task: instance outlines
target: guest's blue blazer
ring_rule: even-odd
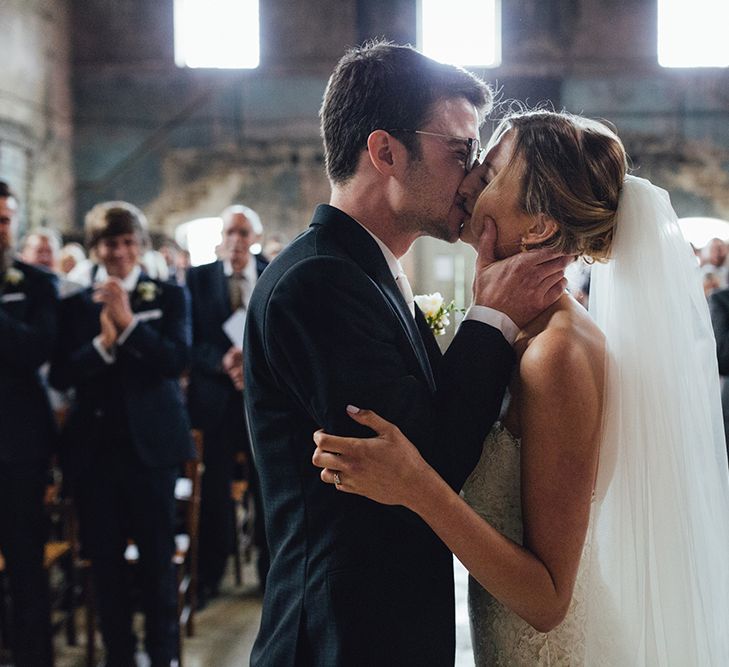
[[[51,384],[58,389],[75,388],[75,397],[61,437],[65,466],[70,473],[79,472],[93,457],[94,448],[105,447],[104,429],[113,424],[127,431],[135,452],[142,464],[152,467],[173,466],[193,455],[189,424],[179,380],[189,361],[191,338],[188,296],[183,288],[142,276],[130,296],[132,310],[142,318],[124,343],[116,347],[116,363],[107,364],[93,345],[93,340],[100,332],[99,316],[102,306],[92,301],[93,288],[88,288],[62,301],[60,311],[60,340],[51,371]]]
[[[55,440],[55,427],[47,395],[39,374],[39,368],[50,358],[56,337],[57,327],[57,297],[52,278],[45,272],[15,260],[11,270],[0,274],[0,462],[7,463],[42,461],[48,459]]]

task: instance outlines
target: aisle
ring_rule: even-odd
[[[184,645],[185,667],[240,667],[248,664],[250,652],[260,623],[261,601],[249,588],[235,586],[231,575],[225,579],[220,595],[196,616],[196,636],[185,640]],[[461,564],[454,558],[454,571],[456,587],[456,656],[455,667],[473,667],[467,608],[467,573]],[[60,639],[57,643],[57,667],[85,667],[83,646],[67,647]],[[147,667],[148,663],[144,656],[138,656],[138,667]]]
[[[467,571],[459,561],[454,556],[455,601],[456,611],[456,646],[455,667],[474,667],[469,625],[467,599],[468,577]]]

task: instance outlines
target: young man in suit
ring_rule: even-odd
[[[106,651],[106,667],[133,666],[136,641],[131,628],[131,604],[124,555],[128,538],[133,538],[139,548],[139,573],[145,619],[145,646],[154,667],[177,663],[176,577],[172,557],[174,553],[175,483],[182,462],[193,455],[189,424],[178,379],[188,363],[190,347],[190,321],[188,300],[183,288],[146,277],[139,266],[144,233],[141,211],[124,202],[108,202],[94,207],[86,217],[88,245],[95,250],[99,263],[92,280],[92,286],[62,301],[59,350],[51,368],[51,383],[59,389],[74,388],[75,396],[62,436],[64,472],[73,485],[80,511],[83,547],[91,559],[96,599]]]
[[[17,222],[17,203],[6,183],[0,182],[0,388],[0,421],[2,428],[0,439],[0,550],[6,562],[14,611],[12,641],[15,663],[19,666],[47,667],[52,664],[50,617],[47,578],[43,565],[44,545],[47,533],[43,501],[51,452],[56,434],[51,410],[39,373],[40,368],[50,357],[57,333],[57,298],[51,275],[13,258],[13,239]]]
[[[224,330],[224,325],[237,311],[246,312],[251,293],[260,275],[269,263],[259,255],[250,254],[251,245],[261,240],[263,230],[258,214],[247,206],[237,205],[226,208],[221,215],[223,222],[219,261],[191,268],[188,273],[187,284],[191,296],[193,331],[192,362],[188,395],[188,405],[193,425],[203,431],[205,471],[202,482],[200,528],[199,573],[202,600],[216,595],[232,546],[233,519],[231,493],[235,452],[243,452],[246,456],[254,499],[258,501],[258,491],[243,409],[243,377],[242,350]],[[261,587],[265,584],[268,560],[259,501],[257,505],[256,540],[258,551],[258,570]]]
[[[428,460],[454,488],[460,488],[480,456],[483,440],[496,418],[515,358],[510,344],[517,329],[560,295],[565,262],[542,251],[493,263],[493,240],[487,233],[476,268],[474,303],[446,353],[442,356],[421,312],[412,303],[412,291],[398,261],[418,236],[428,235],[453,243],[466,216],[457,188],[480,154],[478,127],[492,100],[488,86],[466,71],[430,60],[410,48],[380,42],[354,49],[342,58],[329,81],[321,112],[327,171],[332,185],[331,203],[317,208],[310,228],[285,249],[260,280],[250,302],[245,345],[246,405],[262,487],[271,562],[260,631],[252,655],[252,665],[453,665],[454,655],[454,604],[451,554],[423,522],[401,508],[381,506],[325,487],[311,466],[312,432],[321,427],[331,433],[364,433],[346,414],[346,404],[381,410],[407,434]]]

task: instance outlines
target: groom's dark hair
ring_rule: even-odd
[[[476,109],[480,118],[491,109],[492,92],[488,85],[474,75],[459,67],[439,63],[421,54],[413,48],[377,40],[352,49],[341,58],[329,80],[320,112],[321,130],[324,143],[327,174],[333,184],[343,184],[355,173],[361,152],[365,149],[370,133],[379,129],[389,131],[399,129],[418,130],[427,123],[435,103],[444,99],[466,98]],[[418,136],[411,133],[401,133],[396,136],[416,159],[421,156]]]

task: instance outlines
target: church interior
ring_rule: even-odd
[[[19,238],[39,227],[55,229],[65,242],[83,242],[84,216],[99,201],[129,201],[145,213],[152,238],[173,238],[185,250],[193,235],[181,233],[192,222],[213,218],[233,203],[253,208],[263,221],[263,247],[269,239],[285,245],[308,227],[315,206],[330,199],[318,118],[322,97],[333,67],[349,47],[380,38],[425,50],[445,42],[473,53],[484,52],[484,61],[457,61],[493,86],[497,104],[481,128],[481,142],[486,144],[500,114],[518,104],[568,111],[607,121],[619,134],[630,157],[632,173],[667,189],[679,218],[687,220],[688,235],[698,254],[715,238],[729,240],[729,18],[722,2],[713,2],[724,19],[693,25],[662,20],[678,2],[659,0],[298,0],[1,0],[0,21],[5,62],[0,71],[0,179],[10,185],[18,201]],[[243,561],[238,582],[232,557],[220,596],[198,612],[193,636],[183,638],[184,667],[230,667],[247,663],[262,611],[253,562]],[[469,246],[422,238],[403,259],[416,293],[439,292],[458,309],[468,305],[475,253]],[[88,665],[83,629],[73,646],[62,631],[54,636],[56,664],[62,667]],[[470,665],[464,573],[459,569],[458,665]],[[428,35],[427,11],[447,12],[440,37]],[[232,53],[243,53],[236,62],[223,60]]]

